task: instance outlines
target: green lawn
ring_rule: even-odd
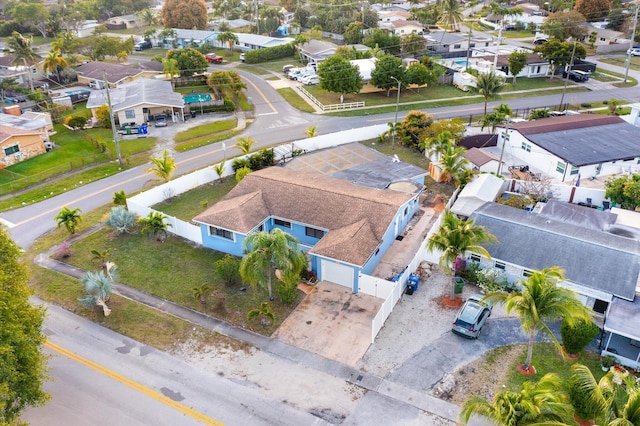
[[[237,123],[237,119],[224,120],[193,127],[176,135],[174,139],[177,142],[184,142],[196,138],[200,138],[204,136],[210,136],[222,131],[230,130],[236,127]]]
[[[190,222],[193,218],[213,205],[219,200],[223,198],[237,183],[234,176],[233,176],[207,184],[202,185],[187,192],[171,198],[153,206],[153,208],[166,214]]]
[[[95,249],[101,252],[110,250],[109,259],[118,266],[119,281],[125,284],[157,296],[222,319],[232,324],[269,336],[289,314],[296,305],[286,306],[277,301],[271,302],[273,312],[276,318],[275,323],[269,326],[261,326],[259,320],[248,322],[246,316],[249,311],[259,307],[260,303],[267,300],[267,294],[265,290],[248,287],[228,287],[214,276],[214,263],[222,257],[223,253],[201,247],[196,247],[192,244],[177,237],[170,237],[161,243],[139,233],[133,235],[115,236],[109,229],[103,229],[77,242],[72,245],[73,254],[64,261],[86,270],[98,270],[101,266],[92,259],[91,250]],[[193,288],[208,284],[212,290],[208,295],[209,304],[201,304],[193,298]],[[221,299],[223,308],[215,302]],[[219,292],[220,298],[215,297],[214,292]]]
[[[290,88],[280,88],[282,89],[277,89],[278,93],[290,104],[294,107],[301,111],[311,113],[315,112],[315,109],[299,95],[294,89]]]

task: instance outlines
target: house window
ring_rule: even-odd
[[[495,261],[494,264],[494,268],[499,269],[504,271],[506,268],[506,267],[505,263],[499,261]]]
[[[257,228],[257,232],[263,232],[264,230],[264,224],[262,224]]]
[[[319,239],[323,237],[325,232],[319,229],[309,227],[305,227],[305,235],[311,237],[317,238]]]
[[[603,314],[605,314],[609,304],[608,302],[602,300],[596,299],[593,306],[593,310],[598,313]]]
[[[407,207],[409,206],[405,207],[404,212],[404,213],[405,218],[408,214],[409,208]]]
[[[527,152],[531,152],[531,145],[524,142],[522,142],[521,147],[521,148]]]
[[[135,117],[135,110],[125,110],[125,118],[130,119],[134,119]]]
[[[479,262],[481,261],[481,257],[479,255],[475,254],[471,254],[470,256],[470,260],[475,262]]]
[[[570,175],[577,175],[579,172],[579,168],[574,166],[571,167]]]
[[[460,49],[461,47],[461,45],[459,44],[454,44],[453,48],[456,49]]]
[[[523,278],[524,277],[528,277],[532,276],[533,272],[533,271],[525,269],[524,269],[522,273]]]
[[[213,236],[216,236],[227,239],[234,241],[234,237],[233,233],[227,230],[211,226],[209,226],[209,234]]]
[[[16,153],[20,151],[18,143],[14,145],[10,146],[4,148],[5,156],[10,155]]]
[[[563,174],[565,171],[566,167],[566,163],[559,161],[557,163],[556,171],[559,173]]]
[[[291,228],[291,222],[286,221],[279,219],[274,219],[274,224],[277,225],[288,228]]]
[[[380,248],[377,248],[374,254],[374,256],[377,256],[379,254],[380,250]]]

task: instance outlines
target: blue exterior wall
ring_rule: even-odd
[[[221,252],[230,254],[241,257],[243,256],[243,245],[246,235],[233,232],[234,240],[229,239],[214,235],[210,235],[208,226],[204,224],[200,224],[203,244],[204,247],[213,249]]]

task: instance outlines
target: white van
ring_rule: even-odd
[[[103,89],[105,88],[104,83],[103,81],[99,80],[94,80],[89,83],[89,87],[93,89]]]

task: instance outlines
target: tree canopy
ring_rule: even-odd
[[[514,51],[509,55],[508,60],[509,69],[513,77],[513,84],[516,84],[517,75],[523,70],[526,65],[528,56],[526,52],[522,51]]]
[[[170,28],[193,29],[205,30],[208,22],[207,6],[204,0],[166,0],[162,9],[163,26]]]
[[[538,46],[534,50],[534,52],[538,53],[541,57],[549,62],[551,69],[551,79],[555,74],[555,73],[558,68],[563,69],[569,64],[571,63],[572,53],[574,61],[577,59],[584,59],[586,56],[586,50],[582,45],[570,42],[563,42],[556,39],[551,39],[548,41]],[[573,51],[575,45],[575,54]]]
[[[320,87],[325,90],[340,94],[342,102],[345,94],[354,93],[358,93],[362,88],[364,83],[357,66],[352,65],[347,59],[339,56],[332,56],[318,65],[318,74],[320,81]]]
[[[605,195],[606,198],[618,204],[625,209],[633,210],[640,205],[640,174],[634,174],[630,176],[613,177],[608,179],[605,183],[606,190]]]
[[[27,285],[28,275],[26,268],[19,261],[21,250],[9,236],[5,228],[0,228],[0,302],[0,382],[0,424],[14,424],[25,407],[41,405],[50,398],[42,389],[43,382],[47,379],[46,366],[46,357],[40,349],[46,339],[41,330],[45,315],[45,310],[29,302],[30,291]]]
[[[541,31],[553,38],[554,38],[560,41],[564,41],[571,37],[575,40],[583,38],[587,32],[585,17],[581,13],[572,10],[553,13],[548,16],[541,27]]]
[[[370,83],[378,88],[386,90],[388,97],[390,94],[390,90],[395,87],[400,90],[405,81],[406,68],[402,64],[401,59],[392,55],[385,55],[379,58],[374,69],[371,73],[371,78]]]
[[[603,20],[603,18],[607,17],[611,9],[611,0],[577,0],[575,4],[574,10],[578,12],[585,17],[588,22],[597,22]]]
[[[195,48],[185,48],[181,49],[176,49],[172,50],[167,53],[167,59],[175,59],[177,62],[177,66],[181,77],[182,76],[190,76],[203,73],[207,70],[208,64],[204,55]]]

